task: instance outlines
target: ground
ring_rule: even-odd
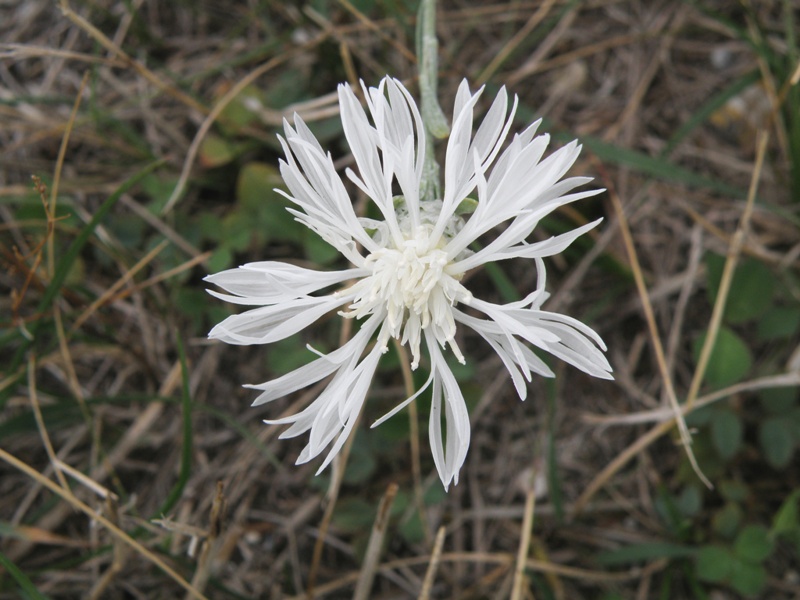
[[[439,98],[449,119],[457,84],[486,85],[481,111],[503,84],[520,99],[514,131],[541,117],[554,149],[578,137],[584,150],[570,174],[591,176],[604,193],[564,208],[542,222],[534,236],[541,240],[602,216],[604,222],[562,254],[547,260],[549,299],[545,308],[574,316],[595,328],[605,340],[615,380],[600,382],[553,358],[554,379],[534,379],[521,403],[500,361],[477,336],[458,333],[468,363],[454,368],[470,409],[472,441],[459,484],[443,491],[427,443],[428,396],[375,430],[367,425],[404,398],[403,358],[392,349],[383,360],[347,456],[317,477],[318,461],[294,466],[305,439],[280,440],[281,427],[262,423],[305,407],[319,386],[252,409],[253,392],[241,384],[265,382],[314,357],[304,345],[330,351],[349,333],[335,314],[293,339],[269,346],[233,347],[207,340],[206,334],[231,308],[205,293],[204,275],[249,261],[288,259],[325,270],[342,266],[334,252],[286,214],[278,166],[282,118],[302,114],[342,171],[353,163],[339,122],[335,91],[339,82],[376,84],[388,72],[418,93],[414,37],[417,0],[181,2],[8,0],[0,3],[0,326],[0,561],[0,597],[207,598],[601,598],[796,598],[800,592],[800,476],[793,458],[800,439],[800,287],[798,283],[800,171],[800,96],[796,29],[800,7],[794,0],[619,0],[443,1],[438,5]],[[537,282],[530,263],[511,261],[497,270],[467,274],[471,291],[503,303],[527,295]],[[426,379],[425,363],[414,376],[418,386]],[[675,427],[677,411],[686,415],[686,427]]]

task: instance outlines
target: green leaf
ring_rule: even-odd
[[[423,502],[425,506],[438,506],[444,503],[449,498],[443,486],[434,483],[424,490],[423,495]]]
[[[766,460],[773,468],[780,469],[787,467],[791,460],[794,451],[795,441],[792,429],[792,424],[784,418],[780,417],[770,417],[763,421],[759,427],[759,441]]]
[[[720,327],[707,367],[705,375],[705,381],[714,388],[722,388],[742,380],[746,377],[753,363],[753,359],[750,350],[741,338],[728,328]],[[699,360],[700,351],[705,341],[705,333],[696,340],[694,347],[695,362]]]
[[[728,460],[732,458],[741,448],[743,436],[743,426],[740,418],[730,409],[723,408],[715,410],[715,414],[711,422],[711,433],[714,446],[721,458]]]
[[[749,496],[750,490],[746,485],[738,481],[732,480],[724,480],[719,483],[718,488],[722,497],[731,502],[745,502]]]
[[[776,279],[772,272],[762,263],[754,259],[746,258],[739,263],[733,276],[730,291],[726,301],[724,317],[727,322],[735,324],[746,322],[757,318],[765,313],[772,305],[775,289]],[[708,291],[711,303],[715,303],[726,258],[715,254],[709,254],[706,258],[708,281]]]
[[[697,577],[701,580],[714,583],[718,583],[728,579],[734,569],[734,558],[726,548],[711,545],[700,548],[695,557],[695,562]]]
[[[795,440],[800,440],[800,405],[789,410],[787,416],[786,414],[786,419]]]
[[[282,180],[276,167],[266,163],[252,161],[243,165],[238,174],[236,185],[236,196],[239,207],[251,214],[258,213],[268,196],[273,193],[272,188],[281,185]]]
[[[698,486],[689,484],[683,489],[677,499],[677,507],[684,516],[691,517],[695,516],[700,510],[702,507],[702,493]]]
[[[209,264],[209,272],[214,273],[230,268],[231,268],[233,260],[233,255],[230,249],[224,246],[217,249],[209,259],[208,266]]]
[[[223,233],[220,244],[234,252],[242,252],[248,248],[258,230],[254,228],[254,220],[242,211],[234,210],[228,214],[219,222],[217,226]]]
[[[313,353],[304,345],[300,335],[294,335],[270,344],[268,348],[267,357],[267,363],[271,371],[278,376],[283,375],[308,363],[318,357]],[[316,346],[317,350],[323,350]]]
[[[305,228],[302,234],[303,245],[306,257],[312,262],[318,265],[323,266],[329,265],[335,262],[341,255],[337,249],[324,240],[316,233],[309,229]]]
[[[514,284],[498,263],[488,263],[484,265],[484,270],[492,280],[493,285],[498,291],[505,302],[514,302],[520,300],[521,297]]]
[[[345,498],[338,501],[336,509],[333,515],[332,520],[336,527],[347,533],[351,533],[362,534],[369,531],[375,518],[376,507],[367,502],[366,500],[358,498]]]
[[[775,416],[785,416],[794,408],[798,397],[798,389],[796,386],[790,387],[762,389],[758,394],[759,399],[765,411]]]
[[[707,425],[713,418],[716,412],[713,406],[704,406],[693,411],[686,416],[686,424],[690,427],[696,428]]]
[[[299,241],[303,228],[286,209],[293,205],[286,198],[274,191],[276,187],[282,186],[282,180],[277,169],[271,165],[258,162],[250,162],[243,166],[238,175],[236,187],[237,202],[241,217],[247,220],[246,229],[253,233],[264,234],[269,241]]]
[[[757,563],[763,562],[772,552],[774,546],[773,542],[770,538],[767,528],[759,525],[749,525],[741,530],[736,539],[734,546],[734,552],[738,558],[748,562]]]
[[[712,516],[712,526],[715,532],[722,537],[730,539],[734,536],[740,525],[743,515],[743,511],[739,504],[732,502],[728,502]]]
[[[800,308],[794,307],[772,307],[761,316],[758,322],[757,331],[758,338],[762,341],[769,341],[792,338],[800,329]]]
[[[735,565],[730,578],[730,585],[740,593],[746,596],[755,596],[761,592],[766,582],[766,570],[760,565],[740,561],[736,561]]]
[[[771,535],[780,535],[790,533],[800,533],[800,489],[797,489],[784,501],[775,516],[771,530]]]
[[[357,430],[343,479],[345,483],[352,485],[357,485],[366,483],[373,475],[377,466],[377,462],[375,458],[376,453],[366,438],[363,429]]]
[[[226,130],[232,129],[228,126],[243,127],[255,123],[258,119],[257,110],[264,106],[264,101],[263,94],[256,86],[250,85],[243,89],[240,93],[227,104],[220,114],[218,120],[221,127]],[[219,91],[226,93],[228,89],[222,90]]]
[[[200,164],[205,168],[214,168],[222,166],[231,162],[235,157],[234,147],[223,138],[213,134],[208,134],[204,139],[200,147],[198,156]]]
[[[154,173],[145,177],[141,182],[142,189],[151,200],[146,204],[148,212],[154,215],[159,215],[171,196],[178,182],[177,177],[168,174]]]
[[[418,544],[424,541],[425,534],[418,510],[411,513],[407,519],[399,524],[397,530],[401,537],[407,542],[411,544]]]
[[[461,201],[461,202],[457,207],[455,211],[457,215],[461,215],[472,214],[476,210],[478,205],[478,201],[472,198],[468,197]]]

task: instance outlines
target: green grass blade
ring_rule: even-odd
[[[599,564],[607,567],[625,565],[664,558],[687,558],[695,555],[695,548],[679,544],[667,542],[651,542],[631,545],[616,550],[601,552],[596,557]]]
[[[756,70],[740,78],[717,94],[701,107],[671,136],[659,156],[666,157],[695,129],[710,118],[712,114],[721,108],[731,99],[758,81],[761,77]]]
[[[56,298],[73,264],[97,227],[121,197],[142,180],[146,176],[164,164],[166,160],[162,159],[148,165],[122,183],[119,188],[107,198],[95,213],[89,222],[81,231],[58,262],[52,279],[44,292],[36,311],[40,315],[44,313],[49,309]],[[43,323],[43,318],[34,322],[30,329],[31,334],[30,338],[24,338],[8,366],[8,372],[19,376],[18,370],[28,351],[34,343]],[[4,407],[13,386],[8,386],[0,395],[0,410]]]
[[[515,286],[509,277],[497,263],[485,263],[483,268],[492,281],[495,287],[498,291],[505,302],[514,302],[521,299],[520,295]]]
[[[688,187],[709,189],[733,198],[745,198],[746,191],[714,178],[702,175],[684,167],[673,164],[661,156],[650,156],[640,151],[621,147],[590,136],[579,137],[580,143],[593,152],[601,161],[628,167],[642,174],[673,183],[682,184]],[[539,117],[527,106],[520,103],[517,114],[521,122],[532,122]],[[551,134],[554,140],[565,143],[575,139],[573,134],[562,132],[556,132]],[[544,118],[542,130],[552,129],[549,122]],[[682,127],[676,134],[685,135],[688,131],[684,132]]]
[[[675,165],[660,157],[652,157],[635,150],[622,148],[593,137],[581,137],[580,142],[589,149],[602,161],[629,167],[641,173],[676,184],[681,184],[691,187],[706,188],[734,198],[741,198],[745,197],[745,191],[715,179],[701,175],[686,168]]]
[[[94,231],[120,198],[147,175],[164,164],[165,160],[161,159],[150,164],[128,179],[113,193],[107,198],[95,213],[90,221],[81,231],[58,263],[53,278],[44,293],[37,310],[41,314],[50,307],[61,288],[71,267]]]
[[[24,572],[0,551],[0,566],[9,574],[10,574],[17,583],[22,592],[24,597],[36,600],[48,600],[48,596],[42,595]]]
[[[168,514],[180,498],[191,474],[193,446],[192,425],[192,399],[190,394],[188,369],[184,347],[180,336],[176,334],[176,342],[181,366],[182,386],[182,423],[183,434],[181,454],[181,464],[178,479],[164,502],[158,510],[157,517]]]
[[[265,459],[274,467],[280,471],[285,468],[283,463],[277,457],[256,435],[254,435],[234,417],[227,412],[208,405],[198,405],[197,410],[210,415],[223,422],[229,427],[254,446]]]
[[[563,500],[563,496],[556,445],[556,403],[557,395],[556,391],[557,382],[553,377],[544,381],[547,398],[547,447],[546,452],[548,489],[551,501],[554,507],[557,523],[561,524],[564,522],[565,514]]]

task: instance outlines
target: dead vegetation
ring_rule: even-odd
[[[697,575],[697,554],[657,552],[603,562],[601,553],[627,547],[735,547],[716,526],[725,507],[738,506],[741,523],[768,527],[776,548],[762,562],[767,578],[754,594],[768,599],[798,597],[797,548],[773,530],[779,510],[800,487],[797,470],[763,458],[771,449],[758,437],[770,415],[762,391],[798,387],[798,198],[800,131],[791,118],[797,52],[784,24],[800,7],[789,0],[762,2],[643,0],[440,2],[440,97],[446,113],[461,78],[495,89],[504,84],[520,97],[519,126],[543,115],[556,143],[579,136],[585,148],[576,171],[591,174],[609,193],[560,214],[541,235],[605,214],[607,220],[578,251],[549,261],[550,308],[590,321],[607,342],[616,382],[598,382],[556,363],[556,381],[533,381],[528,402],[519,403],[499,361],[472,338],[463,344],[471,364],[461,377],[471,409],[473,439],[460,484],[445,495],[432,467],[423,418],[421,444],[410,444],[408,419],[371,431],[364,423],[404,397],[405,381],[396,363],[381,370],[349,458],[315,479],[316,464],[294,466],[301,441],[277,439],[281,429],[260,423],[305,406],[315,388],[255,409],[241,383],[265,381],[295,362],[306,342],[334,345],[340,333],[330,322],[313,336],[279,347],[222,347],[204,336],[226,309],[205,296],[201,279],[207,272],[247,261],[325,256],[304,241],[283,237],[249,204],[241,173],[255,165],[277,165],[276,133],[282,118],[296,110],[316,126],[335,156],[346,156],[332,92],[341,80],[375,82],[387,72],[414,84],[414,1],[385,1],[97,2],[0,2],[0,323],[0,526],[0,597],[101,598],[340,598],[580,598],[733,597],[745,588]],[[677,407],[686,414],[720,407],[738,423],[741,440],[729,457],[709,420],[691,421],[699,466],[716,487],[709,492],[693,472],[673,421]],[[705,381],[698,339],[731,329],[753,356],[739,376],[718,385]],[[731,270],[738,265],[770,274],[768,307],[752,318],[730,321],[716,302],[747,295]],[[728,258],[729,272],[711,298],[708,286],[711,253]],[[524,264],[511,264],[506,275],[522,293],[534,280]],[[488,298],[499,294],[486,274],[474,276]],[[795,393],[780,413],[790,421],[797,410]],[[724,491],[734,483],[744,490],[738,501]],[[768,319],[777,319],[777,335],[762,332]]]

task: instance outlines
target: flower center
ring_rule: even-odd
[[[419,365],[421,330],[429,330],[441,345],[449,344],[459,360],[463,362],[463,356],[454,341],[456,327],[451,308],[458,302],[468,303],[473,296],[459,281],[463,273],[454,273],[450,271],[446,252],[437,247],[429,248],[429,226],[420,226],[413,236],[406,237],[400,247],[388,247],[377,250],[366,258],[366,265],[373,273],[355,284],[351,291],[356,291],[356,297],[348,312],[340,313],[347,317],[360,317],[385,309],[387,327],[378,342],[385,350],[389,335],[404,343],[409,342],[412,353],[412,369]]]

